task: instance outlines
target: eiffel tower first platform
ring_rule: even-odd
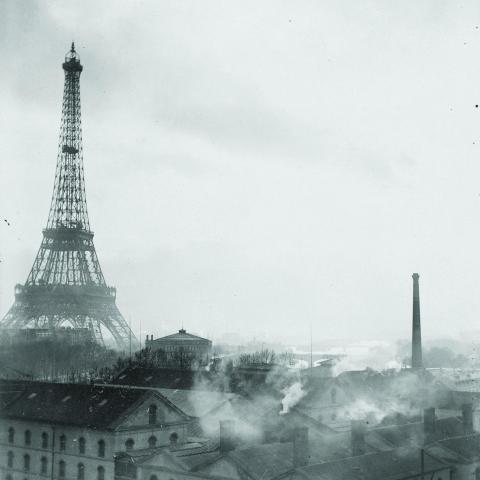
[[[59,145],[53,193],[47,224],[43,232],[43,240],[25,284],[15,286],[15,302],[0,323],[0,329],[16,330],[33,328],[54,331],[65,325],[81,329],[87,328],[99,343],[103,343],[102,327],[110,332],[120,350],[127,350],[136,340],[128,325],[116,305],[116,289],[106,284],[96,253],[88,217],[84,181],[80,99],[80,75],[83,69],[73,43],[71,49],[66,55],[63,66],[65,77]]]

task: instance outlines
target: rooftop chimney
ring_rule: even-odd
[[[297,427],[293,429],[293,462],[294,468],[306,466],[308,465],[310,456],[309,454],[308,427]]]
[[[352,455],[354,456],[365,455],[366,451],[365,437],[366,427],[365,421],[361,420],[352,420],[351,425],[351,443]]]
[[[233,420],[221,420],[220,423],[220,452],[227,452],[233,450],[235,447],[235,424]]]
[[[421,333],[420,310],[419,287],[419,276],[417,272],[412,275],[413,281],[413,303],[412,326],[412,369],[419,369],[423,368],[422,354]]]
[[[436,420],[435,413],[435,409],[436,408],[432,407],[430,408],[424,409],[424,416],[423,414],[424,422],[424,429],[425,439],[428,440],[435,432],[435,424]]]
[[[473,425],[473,407],[471,403],[467,403],[462,405],[462,414],[463,428],[464,434],[469,434],[473,433],[474,430]]]

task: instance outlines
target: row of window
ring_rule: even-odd
[[[41,448],[45,449],[49,448],[49,435],[44,431],[41,435]],[[82,436],[78,440],[78,454],[85,454],[86,448],[86,441]],[[105,440],[98,440],[98,456],[103,458],[105,455]],[[63,433],[59,438],[59,447],[60,451],[66,451],[67,438]],[[24,433],[24,443],[26,446],[30,446],[32,441],[32,436],[30,430],[26,430]],[[15,431],[13,427],[8,428],[8,443],[13,444],[15,440]]]
[[[58,475],[61,479],[66,477],[66,464],[62,459],[58,464]],[[77,468],[77,480],[84,480],[85,476],[85,467],[83,463],[78,463]],[[48,461],[46,457],[42,457],[41,460],[40,470],[41,474],[46,475],[48,472]],[[23,456],[23,469],[26,471],[30,471],[30,456],[27,454]],[[7,464],[9,468],[14,468],[14,455],[12,451],[9,451],[7,455]],[[104,480],[105,469],[101,465],[97,469],[97,480]]]
[[[125,447],[126,451],[130,451],[134,449],[134,445],[135,443],[133,439],[129,438],[130,439],[127,439],[125,443]],[[149,448],[155,448],[157,444],[157,437],[153,435],[151,436],[150,436],[148,440],[148,444]],[[176,445],[178,442],[178,435],[175,431],[170,435],[169,440],[172,445]]]

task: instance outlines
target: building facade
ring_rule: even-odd
[[[30,480],[47,477],[51,479],[103,480],[114,478],[114,459],[118,452],[128,452],[140,449],[154,449],[160,446],[180,446],[185,442],[192,419],[157,392],[144,389],[132,389],[102,386],[55,384],[31,382],[18,397],[3,407],[0,418],[0,464],[1,478],[7,480]]]
[[[201,365],[207,365],[211,357],[212,345],[212,341],[189,333],[183,328],[176,333],[153,340],[153,335],[147,337],[145,343],[145,347],[153,351],[163,351],[166,357],[167,361],[181,364],[183,359],[187,363],[191,363]]]

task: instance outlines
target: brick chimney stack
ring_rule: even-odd
[[[366,435],[366,424],[364,420],[352,420],[351,425],[351,443],[352,455],[355,456],[364,455],[366,452],[365,433]]]
[[[308,427],[297,427],[293,429],[293,462],[294,468],[306,466],[308,465],[310,456],[309,452]]]
[[[235,449],[236,438],[235,435],[235,422],[232,420],[221,420],[220,423],[220,451],[224,453]]]
[[[462,405],[462,418],[464,433],[465,435],[471,434],[474,432],[473,423],[473,407],[472,403],[466,403]]]
[[[412,325],[412,369],[419,369],[423,368],[422,352],[421,333],[420,310],[419,287],[419,274],[415,272],[412,276],[413,280],[413,302]]]
[[[424,409],[423,419],[424,427],[424,437],[426,443],[430,441],[436,432],[436,415],[434,406]]]

